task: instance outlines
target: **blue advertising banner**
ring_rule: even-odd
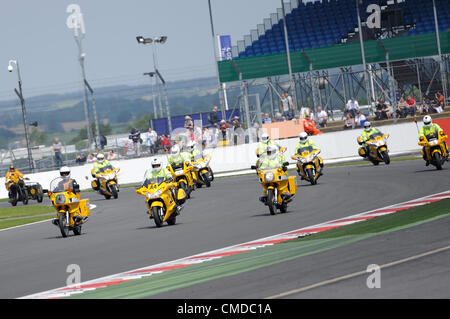
[[[222,35],[224,36],[220,36],[220,54],[221,60],[231,60],[232,58],[232,51],[231,36],[227,35]]]

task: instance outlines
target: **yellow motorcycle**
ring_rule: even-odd
[[[265,204],[269,209],[271,215],[275,215],[277,209],[279,209],[281,213],[287,212],[287,204],[292,201],[296,193],[295,176],[288,176],[287,169],[288,162],[284,162],[282,167],[266,167],[262,170],[256,166],[251,166],[251,168],[256,170],[261,184],[264,190],[264,195],[258,199]],[[261,163],[263,163],[264,159],[261,155]]]
[[[188,199],[190,198],[190,194],[194,189],[194,183],[192,174],[193,166],[190,165],[188,161],[183,161],[182,165],[175,166],[173,169],[172,165],[168,165],[167,168],[170,172],[176,184],[177,188],[183,189],[186,194]]]
[[[192,173],[193,177],[197,182],[196,187],[201,188],[204,184],[206,187],[210,187],[212,182],[214,178],[214,174],[209,165],[211,158],[209,154],[205,156],[200,155],[194,158],[194,161],[190,163],[193,168]]]
[[[93,169],[90,174],[96,179],[91,182],[92,189],[97,191],[107,199],[114,197],[114,199],[117,199],[119,190],[118,181],[118,174],[120,170],[119,168],[114,168],[109,165],[100,170],[99,172],[95,173]],[[97,179],[99,182],[98,184]]]
[[[74,235],[80,235],[82,225],[87,221],[90,214],[89,199],[81,199],[79,185],[74,183],[72,179],[61,177],[59,177],[51,181],[49,190],[43,190],[44,193],[47,193],[56,211],[56,218],[51,222],[55,225],[59,227],[63,238],[69,236],[69,231],[73,231]]]
[[[437,170],[442,170],[442,165],[447,161],[449,156],[448,152],[448,148],[446,147],[445,140],[449,137],[441,131],[439,134],[434,134],[431,136],[426,136],[428,137],[421,136],[418,144],[425,148],[425,155],[422,149],[422,155],[427,158],[428,162],[435,166]]]
[[[358,150],[360,156],[367,157],[374,165],[378,165],[381,161],[388,165],[390,162],[390,157],[388,152],[387,143],[387,139],[389,138],[389,134],[376,133],[371,136],[371,138],[366,141],[367,149],[362,147]],[[361,145],[364,143],[360,136],[357,139],[358,144]],[[366,149],[369,151],[366,155]]]
[[[309,182],[313,185],[317,184],[317,181],[321,174],[320,159],[319,155],[321,150],[314,149],[310,146],[305,147],[297,150],[298,154],[293,155],[291,158],[297,161],[297,171],[299,176],[303,179]]]
[[[177,209],[177,202],[181,210],[182,206],[185,202],[186,194],[183,188],[176,189],[176,183],[172,182],[164,182],[163,176],[156,178],[146,178],[142,186],[136,190],[136,193],[146,197],[146,202],[148,209],[148,213],[151,219],[154,219],[156,226],[161,227],[165,221],[169,225],[173,225],[176,223]],[[146,172],[146,177],[148,172]]]

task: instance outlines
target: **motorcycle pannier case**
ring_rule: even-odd
[[[80,213],[81,211],[81,216],[86,217],[86,216],[90,216],[89,200],[87,199],[81,199],[79,203]]]
[[[292,194],[295,194],[296,192],[296,177],[294,176],[289,176],[288,181],[289,192]]]

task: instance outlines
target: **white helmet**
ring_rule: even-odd
[[[267,133],[263,133],[265,134],[262,134],[261,138],[262,142],[266,143],[268,142],[270,138],[268,134]]]
[[[303,144],[308,140],[308,134],[305,132],[301,132],[299,135],[300,143]]]
[[[60,168],[59,173],[60,171],[60,176],[62,177],[66,177],[70,178],[71,171],[69,167],[65,166],[64,166]]]
[[[193,150],[196,144],[196,142],[194,141],[189,141],[187,144],[188,151],[189,149],[190,151]]]
[[[180,153],[180,149],[178,145],[174,145],[171,150],[171,154],[174,155],[178,156]]]
[[[152,171],[157,172],[161,170],[162,168],[162,163],[160,159],[156,157],[151,160]]]
[[[432,121],[432,120],[431,116],[427,115],[425,117],[424,115],[423,121],[424,125],[428,127],[429,126],[431,125]]]
[[[367,120],[364,124],[364,128],[366,131],[370,131],[371,129],[371,123],[368,121]]]
[[[96,157],[99,162],[100,160],[100,162],[104,160],[105,158],[105,157],[103,153],[99,153]]]

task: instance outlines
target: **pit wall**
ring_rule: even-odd
[[[211,168],[216,173],[223,173],[233,171],[248,170],[256,161],[256,153],[257,143],[223,147],[212,149],[207,149],[204,153],[211,155]],[[309,138],[321,149],[321,155],[326,166],[327,160],[335,160],[358,156],[357,151],[359,146],[356,141],[357,137],[361,135],[362,129],[354,129],[317,135]],[[422,148],[418,145],[418,131],[416,123],[408,123],[379,127],[383,133],[389,133],[388,146],[390,153],[406,153],[418,151]],[[119,184],[139,183],[143,181],[145,171],[150,168],[150,156],[145,158],[111,161],[112,165],[120,168],[119,179]],[[90,189],[92,178],[90,172],[93,167],[92,163],[83,165],[71,167],[71,176],[79,183],[82,190]],[[44,189],[48,188],[51,180],[59,176],[58,170],[25,175],[33,182],[39,182]],[[276,141],[281,146],[287,147],[285,158],[292,162],[291,157],[294,153],[298,138],[290,138]],[[7,198],[8,194],[4,185],[5,180],[4,176],[0,180],[0,198]],[[266,131],[274,139],[279,134],[278,130]],[[168,155],[158,155],[166,166]],[[439,120],[445,121],[446,125],[450,125],[450,119]],[[418,122],[419,129],[423,124]]]

